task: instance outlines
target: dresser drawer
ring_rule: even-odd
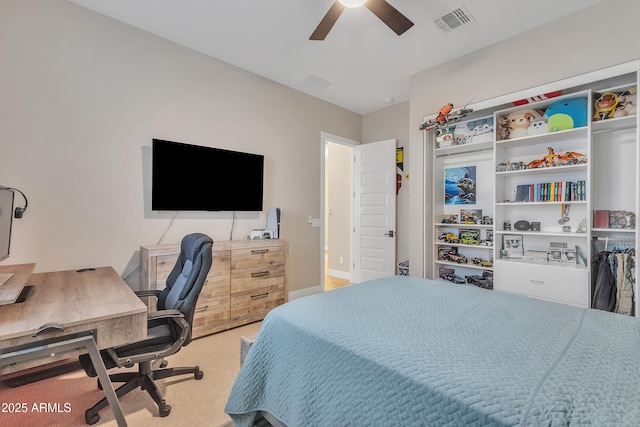
[[[571,266],[547,264],[542,268],[538,265],[512,261],[496,260],[494,264],[494,289],[517,293],[537,298],[583,307],[589,307],[589,287],[588,270],[584,268],[578,268]]]
[[[235,272],[231,275],[231,295],[251,293],[256,289],[275,288],[280,288],[284,289],[285,277],[285,268],[282,266],[262,269],[253,271]]]
[[[267,288],[262,288],[254,290],[254,292],[237,295],[232,295],[231,300],[231,321],[236,322],[240,321],[243,323],[247,323],[263,319],[270,310],[284,303],[284,284],[281,286],[275,286]]]
[[[231,257],[231,269],[232,273],[236,271],[253,270],[262,270],[277,266],[284,266],[285,258],[285,250],[284,246],[270,246],[268,247],[264,247],[240,249],[233,249]]]
[[[174,267],[176,263],[179,256],[178,254],[173,254],[167,255],[158,256],[156,262],[156,267],[157,271],[156,278],[156,283],[157,289],[162,289],[165,287],[167,278]]]

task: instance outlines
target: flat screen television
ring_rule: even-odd
[[[152,210],[165,211],[263,211],[263,190],[264,156],[260,155],[157,139],[153,139],[152,148]]]
[[[12,224],[14,201],[14,191],[10,189],[0,186],[0,261],[9,257],[10,249]]]

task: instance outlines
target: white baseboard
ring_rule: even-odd
[[[341,279],[352,281],[352,276],[350,272],[338,271],[340,270],[327,269],[327,273],[329,276]]]
[[[319,293],[322,293],[323,291],[322,287],[318,285],[318,286],[311,287],[295,291],[291,291],[288,295],[289,301],[293,300],[307,296]]]

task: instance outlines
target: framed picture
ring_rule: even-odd
[[[476,166],[468,166],[466,167],[445,168],[444,187],[445,205],[468,204],[476,204]]]
[[[522,258],[524,254],[523,243],[523,236],[515,234],[503,234],[503,250],[505,250],[508,258]]]

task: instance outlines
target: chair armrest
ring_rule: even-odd
[[[173,309],[168,310],[161,310],[150,313],[148,313],[147,318],[149,320],[154,320],[172,318],[184,318],[184,315],[179,310]]]
[[[139,297],[146,297],[153,296],[158,297],[161,292],[161,290],[139,290],[133,292]]]

